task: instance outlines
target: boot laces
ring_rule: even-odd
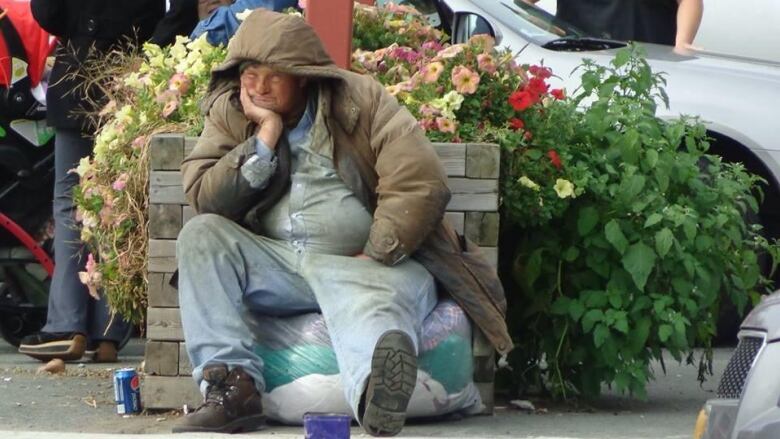
[[[224,379],[208,385],[204,403],[195,411],[208,406],[221,406],[226,410],[229,408],[225,405],[225,401],[237,390],[237,386],[229,383]]]

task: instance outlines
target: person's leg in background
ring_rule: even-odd
[[[53,215],[55,227],[54,248],[55,269],[50,288],[46,324],[40,333],[25,337],[21,342],[19,351],[38,359],[45,361],[55,358],[66,360],[76,360],[82,357],[87,347],[88,337],[97,337],[96,340],[109,340],[115,343],[121,340],[127,330],[126,324],[117,316],[109,332],[103,335],[110,316],[104,300],[96,301],[89,296],[86,286],[79,279],[78,272],[83,271],[86,263],[85,245],[80,241],[80,229],[75,219],[75,207],[72,195],[73,187],[77,185],[79,176],[71,170],[77,167],[81,158],[90,156],[94,140],[84,136],[76,129],[57,129],[55,140],[55,173]],[[110,356],[103,361],[111,361]]]

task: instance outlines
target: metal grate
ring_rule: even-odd
[[[741,338],[736,349],[727,366],[721,379],[717,392],[718,398],[729,399],[740,399],[745,381],[755,358],[763,344],[764,338],[749,336]]]

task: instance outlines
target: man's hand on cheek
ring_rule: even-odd
[[[283,124],[281,116],[277,113],[273,111],[259,106],[253,103],[246,88],[241,87],[240,94],[240,99],[244,114],[248,119],[254,122],[258,125],[255,135],[271,149],[275,149],[277,142],[283,131]]]

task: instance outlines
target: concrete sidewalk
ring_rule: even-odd
[[[714,377],[700,387],[696,379],[696,367],[677,364],[672,358],[666,358],[667,375],[663,375],[660,366],[654,367],[658,379],[648,385],[648,401],[638,401],[608,393],[588,410],[575,410],[560,406],[537,403],[537,407],[547,410],[532,414],[498,406],[496,416],[423,423],[413,422],[404,429],[401,437],[518,438],[555,439],[650,438],[679,439],[691,437],[696,416],[703,402],[714,395],[718,379],[730,357],[731,349],[719,349],[715,351]],[[112,371],[120,367],[138,367],[143,359],[143,340],[133,340],[121,354],[121,363],[109,365],[82,363],[69,363],[65,374],[57,376],[38,375],[34,372],[42,364],[16,352],[12,346],[0,341],[0,439],[11,438],[142,438],[183,437],[168,434],[181,414],[173,412],[124,417],[116,415],[113,400]],[[303,427],[270,426],[267,430],[246,435],[230,436],[281,439],[303,437]],[[200,438],[222,438],[226,436],[201,434],[185,436]],[[360,428],[352,428],[353,437],[367,437]]]

